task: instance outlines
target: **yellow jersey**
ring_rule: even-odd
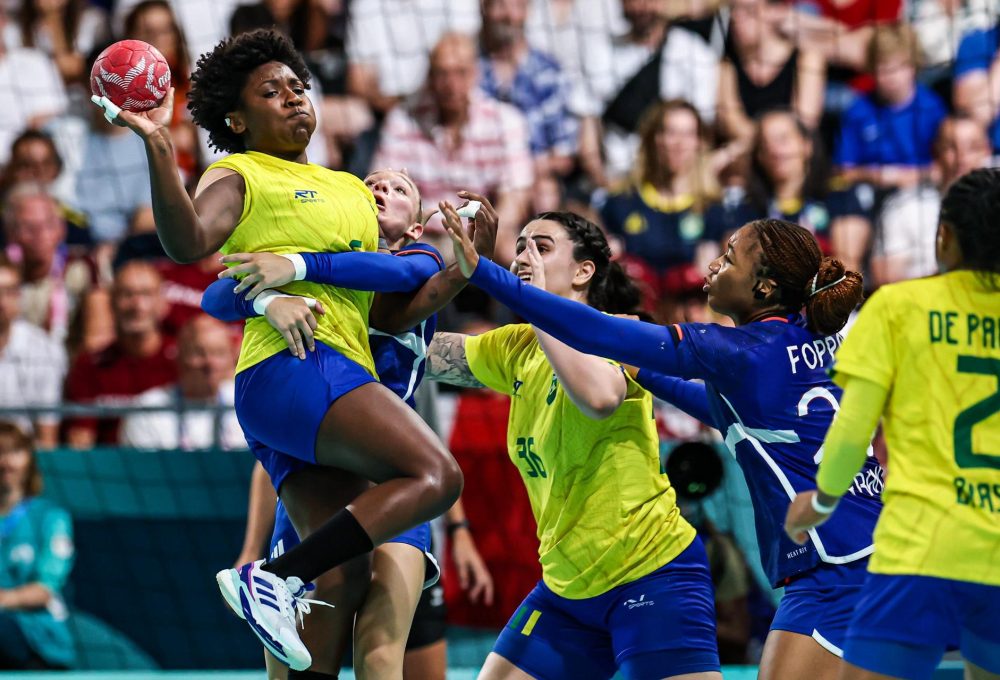
[[[267,154],[251,151],[231,155],[214,163],[210,168],[228,168],[240,174],[245,180],[245,199],[240,221],[221,249],[224,254],[243,252],[270,252],[280,254],[311,252],[376,251],[378,241],[377,208],[372,194],[362,181],[348,173],[332,171],[321,166],[287,161]],[[317,317],[316,338],[362,366],[374,376],[375,372],[368,341],[368,317],[374,293],[305,282],[294,282],[281,288],[283,292],[315,298],[323,303],[325,314]],[[287,348],[286,340],[262,317],[247,319],[237,373]]]
[[[545,584],[558,595],[572,599],[590,598],[638,579],[667,564],[691,544],[696,532],[680,515],[673,490],[660,465],[652,396],[629,377],[626,398],[613,415],[601,421],[588,418],[573,404],[563,390],[530,325],[509,325],[466,340],[466,355],[471,372],[484,385],[511,397],[507,449],[525,484],[537,525],[540,559]]]
[[[834,379],[843,384],[845,376],[854,376],[877,383],[890,393],[882,416],[889,456],[883,509],[874,534],[875,551],[869,567],[875,573],[931,576],[1000,586],[1000,293],[989,290],[973,271],[956,271],[946,274],[889,285],[878,290],[865,305],[837,354]]]

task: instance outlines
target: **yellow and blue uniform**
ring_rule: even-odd
[[[266,449],[284,453],[261,460],[277,486],[287,472],[287,455],[309,463],[315,462],[315,441],[319,426],[331,404],[349,391],[377,379],[368,341],[368,316],[373,293],[302,281],[283,286],[283,292],[314,298],[322,303],[327,313],[317,318],[316,349],[303,361],[291,355],[282,336],[263,318],[247,319],[236,375],[236,413],[253,450]],[[236,227],[221,249],[224,253],[265,251],[273,253],[375,251],[378,243],[377,209],[372,194],[359,179],[347,173],[332,171],[317,165],[292,162],[252,151],[230,155],[210,167],[233,169],[245,179],[244,209]]]
[[[510,325],[464,341],[470,371],[484,385],[512,397],[508,429],[508,452],[523,478],[537,524],[543,579],[517,610],[493,650],[534,677],[611,677],[618,668],[627,678],[662,677],[666,668],[673,674],[718,670],[711,582],[704,550],[693,529],[680,515],[673,490],[660,465],[651,395],[627,376],[627,396],[613,415],[601,421],[588,418],[574,405],[563,390],[530,325]]]
[[[1000,608],[1000,294],[974,271],[955,272],[883,287],[866,304],[836,357],[835,380],[846,385],[860,379],[881,387],[888,395],[882,415],[889,457],[889,471],[883,496],[885,504],[874,535],[875,547],[862,597],[850,627],[845,657],[850,663],[882,673],[908,678],[930,677],[947,644],[959,643],[967,659],[995,673],[1000,672],[1000,638],[995,617]],[[840,491],[839,477],[850,476],[833,456],[820,467],[819,486],[830,493]]]
[[[67,624],[68,612],[61,595],[73,563],[74,551],[71,519],[66,511],[43,499],[27,498],[0,519],[0,589],[13,589],[32,583],[40,583],[52,593],[52,602],[45,608],[26,610],[0,610],[0,657],[7,668],[28,668],[39,661],[45,666],[56,668],[71,667],[75,660],[75,647]]]
[[[863,472],[848,480],[851,490],[837,516],[811,534],[805,546],[794,545],[781,528],[789,502],[797,493],[814,487],[824,436],[839,406],[840,390],[825,373],[840,342],[839,336],[821,336],[810,330],[801,316],[772,317],[733,328],[712,324],[685,324],[669,327],[606,315],[588,306],[556,296],[526,284],[496,264],[481,258],[470,280],[524,318],[578,350],[641,367],[639,384],[656,389],[655,382],[670,390],[656,392],[722,432],[727,447],[743,469],[751,495],[762,566],[774,586],[786,589],[771,628],[810,636],[830,652],[840,656],[849,623],[866,577],[865,565],[874,548],[871,537],[879,513],[883,474],[873,455],[866,459]],[[652,381],[650,372],[664,375]]]

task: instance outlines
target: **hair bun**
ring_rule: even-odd
[[[820,261],[817,273],[808,285],[806,292],[807,298],[815,294],[826,286],[831,286],[846,276],[846,268],[840,260],[827,256]]]

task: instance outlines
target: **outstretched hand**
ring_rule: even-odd
[[[466,205],[473,201],[481,204],[473,219],[470,219],[469,224],[470,237],[477,253],[482,256],[492,260],[494,253],[498,228],[498,216],[495,209],[487,198],[476,193],[464,190],[457,193],[459,197],[466,199]]]
[[[158,107],[145,112],[132,112],[122,109],[114,104],[106,97],[92,96],[91,101],[103,110],[105,118],[111,123],[120,127],[127,127],[146,140],[156,133],[169,127],[173,112],[175,88],[171,87]]]
[[[447,201],[441,201],[438,206],[442,215],[445,228],[452,241],[455,256],[461,272],[466,279],[471,278],[478,264],[480,256],[469,234],[463,226],[461,220],[454,207]]]
[[[218,274],[218,278],[241,279],[234,291],[235,295],[247,290],[246,298],[253,299],[265,290],[280,287],[295,280],[295,267],[288,258],[273,253],[260,252],[256,253],[239,253],[227,255],[221,258],[222,264],[235,264]]]

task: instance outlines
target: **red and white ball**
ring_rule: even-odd
[[[98,56],[93,65],[91,73],[91,88],[94,95],[107,97],[114,104],[127,111],[136,112],[146,111],[157,107],[166,95],[171,83],[170,69],[163,55],[150,44],[137,40],[122,40],[111,45]]]

